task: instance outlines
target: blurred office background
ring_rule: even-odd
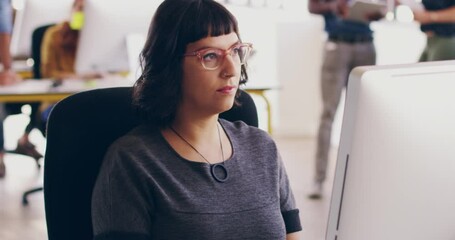
[[[315,202],[305,198],[312,179],[315,139],[321,107],[319,88],[320,69],[322,61],[323,45],[326,36],[323,30],[323,18],[308,13],[306,0],[222,0],[238,19],[243,40],[254,44],[255,53],[249,64],[250,81],[246,87],[268,89],[264,94],[270,102],[271,118],[267,118],[267,107],[265,99],[254,94],[260,117],[260,128],[266,130],[270,120],[273,131],[272,135],[276,140],[281,150],[299,206],[304,229],[301,239],[320,240],[324,239],[330,199],[330,186],[326,187],[324,198]],[[37,171],[33,161],[24,156],[8,154],[5,161],[8,169],[7,177],[0,179],[0,239],[5,240],[34,239],[47,239],[44,210],[44,202],[42,192],[29,196],[29,206],[22,206],[21,199],[23,191],[42,184],[42,169]],[[377,63],[381,65],[416,62],[425,44],[425,38],[413,20],[412,12],[405,5],[397,8],[390,6],[390,11],[385,19],[371,24],[374,31],[374,39],[377,49]],[[9,116],[5,122],[6,148],[13,149],[28,121],[27,114]],[[331,154],[330,169],[334,168],[337,144],[339,139],[343,106],[339,108],[334,126],[333,147]],[[45,138],[37,131],[33,131],[30,140],[36,144],[42,153],[45,148]],[[23,8],[26,0],[12,0],[17,12]],[[31,61],[19,54],[15,59],[31,66]],[[332,182],[333,175],[329,174],[328,184]],[[25,114],[30,109],[24,108]],[[52,0],[44,1],[52,4]],[[55,14],[53,11],[45,14]]]

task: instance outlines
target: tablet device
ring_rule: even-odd
[[[398,2],[402,5],[408,6],[411,10],[416,11],[421,11],[426,10],[421,2],[422,1],[410,0],[399,0]]]
[[[356,1],[351,5],[350,6],[349,11],[347,16],[346,17],[347,20],[357,21],[360,22],[368,23],[371,21],[367,18],[368,14],[380,13],[384,13],[384,15],[387,8],[386,4],[381,2],[360,1]]]
[[[422,63],[407,65],[364,67],[356,68],[350,73],[332,194],[326,240],[384,240],[388,239],[413,240],[426,240],[430,239],[447,240],[455,240],[455,95],[455,61],[441,61],[443,62]]]

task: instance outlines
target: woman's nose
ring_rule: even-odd
[[[237,63],[230,54],[227,54],[224,59],[222,67],[223,67],[222,71],[222,76],[225,77],[231,77],[235,76],[236,73],[238,68],[240,68],[240,64]]]

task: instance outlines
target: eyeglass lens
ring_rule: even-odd
[[[246,45],[238,45],[228,50],[226,54],[221,50],[217,49],[209,49],[201,54],[201,61],[205,68],[211,69],[216,68],[219,66],[224,59],[224,56],[228,54],[229,54],[236,63],[240,64],[244,64],[246,61],[248,54],[250,50],[250,47]]]

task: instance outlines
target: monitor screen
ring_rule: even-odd
[[[85,16],[85,21],[83,29],[81,30],[76,58],[75,68],[77,73],[100,72],[129,72],[129,66],[127,48],[127,36],[133,34],[141,34],[146,35],[152,18],[157,8],[162,1],[158,0],[86,0],[84,8]]]
[[[16,12],[15,21],[12,34],[11,45],[11,52],[14,57],[21,58],[26,58],[31,57],[32,34],[35,29],[41,26],[45,25],[58,23],[63,21],[69,19],[71,12],[71,7],[74,0],[24,0],[23,8]]]
[[[352,71],[349,80],[334,182],[326,240],[383,240],[387,239],[420,240],[436,239],[441,240],[455,240],[455,93],[455,60],[442,62],[422,63],[407,65],[364,67],[357,68]]]

